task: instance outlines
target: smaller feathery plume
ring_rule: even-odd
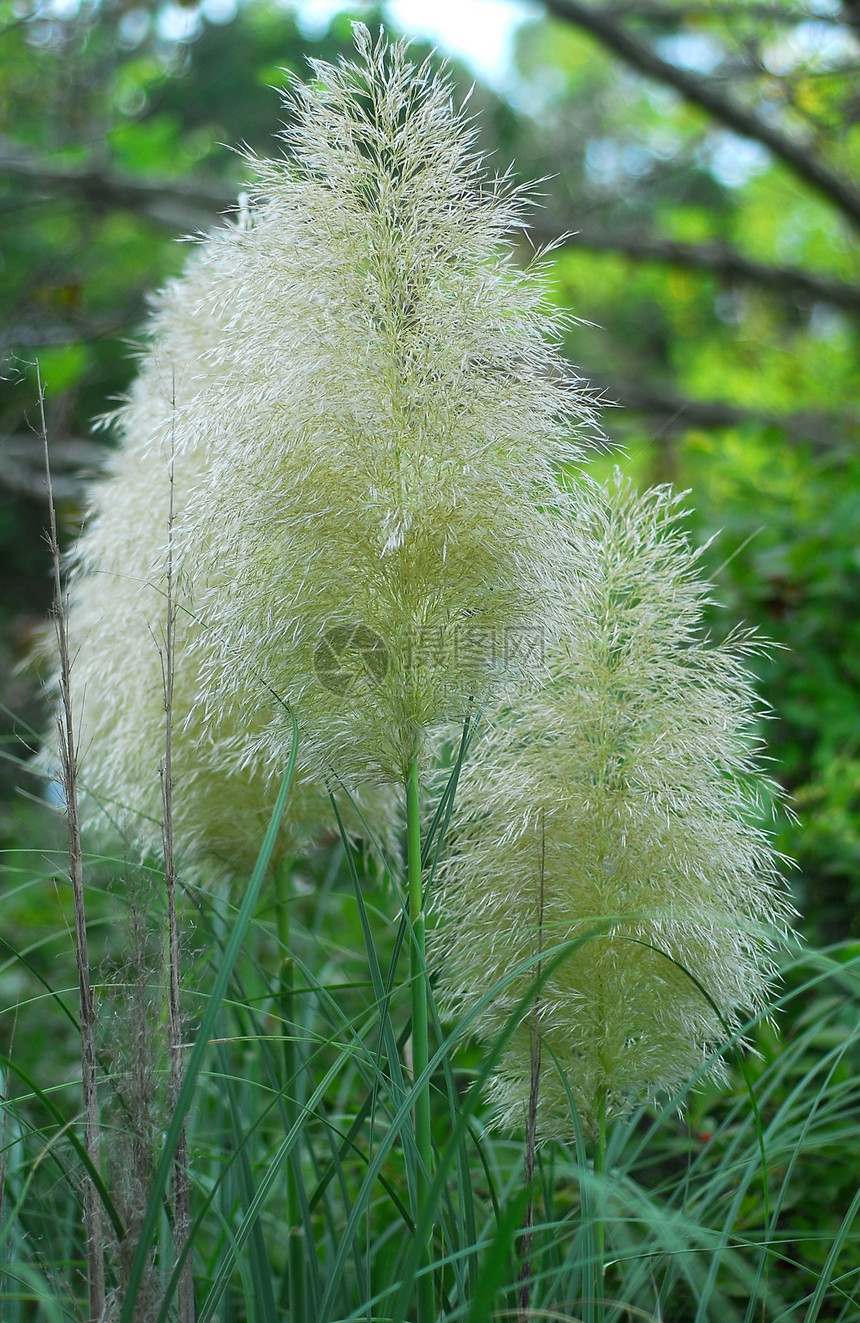
[[[671,1096],[706,1066],[719,1070],[714,1054],[732,1032],[765,1007],[777,940],[792,914],[769,836],[756,822],[775,788],[761,775],[755,726],[761,714],[745,663],[760,647],[750,633],[736,632],[717,647],[702,635],[702,612],[711,588],[699,575],[699,557],[678,525],[680,498],[664,487],[637,496],[617,472],[613,483],[571,497],[572,515],[558,541],[571,583],[567,631],[551,650],[549,683],[497,714],[463,774],[459,804],[461,822],[436,903],[441,920],[432,945],[442,998],[450,1013],[464,1015],[509,974],[530,963],[476,1018],[475,1031],[488,1040],[498,1033],[560,944],[585,937],[550,975],[510,1040],[490,1087],[502,1124],[524,1125],[529,1101],[535,1015],[542,1050],[537,1130],[542,1138],[571,1135],[570,1091],[585,1129],[594,1133],[600,1118],[624,1115],[637,1105]]]

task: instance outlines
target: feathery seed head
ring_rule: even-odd
[[[227,697],[258,729],[257,750],[271,764],[282,762],[288,723],[260,680],[296,710],[304,742],[319,765],[358,778],[400,779],[428,732],[449,721],[461,722],[469,703],[519,666],[511,641],[527,630],[537,637],[556,612],[561,595],[547,547],[560,466],[577,454],[570,438],[588,416],[579,393],[562,371],[553,340],[557,327],[539,277],[516,270],[505,234],[521,221],[522,197],[507,183],[482,180],[470,125],[453,107],[447,82],[410,63],[404,46],[376,45],[357,27],[358,62],[314,66],[315,81],[292,95],[287,160],[257,162],[250,226],[224,237],[234,267],[211,299],[226,328],[209,357],[207,379],[176,423],[178,433],[211,437],[212,465],[197,486],[176,537],[195,560],[218,568],[199,604],[220,646],[202,668],[212,712]]]
[[[759,713],[744,662],[757,645],[751,635],[737,634],[716,647],[701,636],[701,613],[710,589],[698,574],[698,557],[678,526],[678,498],[664,487],[637,497],[617,474],[613,484],[577,496],[560,552],[571,574],[568,629],[551,652],[549,683],[511,707],[502,709],[463,774],[459,806],[462,824],[440,888],[434,957],[448,1010],[465,1013],[518,966],[592,932],[552,973],[507,1048],[491,1090],[504,1123],[523,1123],[529,1096],[533,1013],[542,1043],[538,1130],[545,1138],[570,1132],[569,1087],[585,1127],[594,1128],[605,1098],[609,1117],[673,1093],[706,1064],[727,1034],[763,1008],[773,971],[774,932],[784,928],[791,913],[768,835],[757,825],[760,795],[772,792],[759,771],[754,726]],[[477,1032],[488,1037],[499,1031],[537,975],[534,963],[478,1017]]]

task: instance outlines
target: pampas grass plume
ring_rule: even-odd
[[[502,1124],[524,1124],[530,1091],[534,1013],[542,1046],[537,1129],[543,1138],[572,1135],[569,1089],[586,1131],[643,1103],[670,1097],[706,1066],[721,1069],[714,1055],[728,1035],[765,1008],[777,943],[791,913],[770,838],[757,823],[774,790],[761,773],[755,729],[760,712],[745,664],[759,646],[750,634],[737,633],[716,646],[702,634],[702,612],[710,589],[699,573],[698,558],[679,526],[679,498],[663,487],[638,496],[617,473],[614,482],[578,496],[558,549],[571,574],[568,628],[552,652],[550,683],[499,712],[463,774],[459,831],[436,904],[442,921],[434,937],[434,960],[446,1009],[462,1016],[509,974],[532,962],[477,1018],[476,1032],[492,1039],[536,978],[535,957],[590,934],[553,972],[511,1040],[490,1087]]]
[[[550,552],[551,509],[559,500],[558,472],[579,454],[572,437],[587,423],[588,409],[555,348],[561,326],[539,271],[523,272],[514,264],[510,232],[523,226],[523,198],[509,180],[485,180],[469,120],[454,108],[448,81],[356,24],[357,60],[313,65],[315,80],[291,93],[285,160],[255,161],[249,223],[221,238],[233,269],[208,299],[226,328],[207,359],[207,376],[177,421],[177,436],[210,438],[212,460],[176,530],[187,559],[217,569],[199,602],[217,649],[201,661],[209,711],[235,703],[265,764],[281,764],[290,726],[272,691],[295,709],[305,749],[322,772],[400,783],[429,740],[516,669],[503,640],[554,617],[561,596]]]
[[[255,178],[242,218],[197,244],[185,271],[158,298],[137,382],[114,420],[120,439],[73,558],[71,624],[76,646],[75,681],[89,797],[145,848],[159,841],[168,491],[173,472],[174,512],[171,541],[177,608],[174,699],[175,839],[187,858],[209,853],[243,862],[270,808],[292,739],[288,707],[299,720],[301,761],[282,848],[316,829],[328,813],[323,782],[335,775],[356,783],[401,783],[414,758],[430,763],[433,740],[508,679],[528,670],[508,642],[520,632],[541,633],[557,623],[562,599],[551,533],[561,471],[577,458],[574,436],[589,425],[589,410],[556,351],[562,320],[551,309],[539,270],[524,272],[514,265],[510,232],[523,226],[524,198],[508,179],[485,180],[468,118],[454,107],[446,79],[356,24],[357,60],[313,65],[314,81],[290,94],[285,159],[251,162]]]

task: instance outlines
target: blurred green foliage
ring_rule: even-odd
[[[570,356],[615,399],[641,407],[606,414],[606,431],[623,452],[622,464],[642,482],[668,480],[689,491],[696,537],[713,539],[706,562],[716,576],[722,609],[714,609],[712,627],[719,634],[743,619],[776,644],[770,662],[760,667],[762,693],[775,711],[765,731],[775,776],[789,792],[799,821],[780,820],[780,844],[797,862],[796,899],[810,937],[831,941],[858,932],[860,917],[858,746],[860,731],[860,466],[857,443],[860,432],[860,308],[837,307],[782,282],[742,280],[720,271],[668,265],[610,251],[614,238],[722,246],[768,268],[788,266],[818,275],[832,274],[856,290],[860,274],[856,231],[840,212],[747,140],[736,138],[664,86],[636,77],[587,35],[556,20],[526,30],[521,39],[522,100],[538,118],[540,161],[546,170],[562,168],[548,206],[557,230],[568,226],[605,237],[605,252],[567,247],[556,259],[560,302],[584,320],[567,337]],[[812,154],[857,180],[860,142],[856,76],[860,46],[845,30],[802,22],[801,8],[768,17],[740,4],[723,17],[702,6],[679,22],[666,6],[656,48],[713,67],[741,102],[755,111],[771,106],[770,122],[803,133]],[[822,29],[830,32],[829,56],[822,54]]]

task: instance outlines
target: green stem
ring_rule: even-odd
[[[605,1270],[604,1182],[606,1149],[606,1121],[607,1099],[605,1089],[601,1094],[598,1112],[598,1133],[594,1161],[595,1187],[595,1207],[596,1253],[594,1269],[594,1289],[597,1323],[602,1323],[605,1316],[604,1276]]]
[[[286,858],[275,867],[276,931],[282,954],[282,961],[279,973],[278,1000],[283,1032],[284,1104],[288,1128],[292,1128],[299,1116],[298,1084],[299,1072],[298,1047],[295,1021],[294,966],[290,948],[290,892],[291,862]],[[288,1157],[286,1177],[287,1190],[289,1307],[291,1323],[302,1323],[306,1316],[305,1301],[305,1270],[304,1235],[299,1183],[301,1179],[299,1143]]]
[[[410,970],[412,1021],[412,1049],[413,1079],[417,1079],[426,1069],[429,1057],[425,949],[425,921],[423,907],[420,822],[420,796],[417,760],[413,759],[407,772],[407,848],[408,916],[412,931]],[[414,1114],[416,1144],[419,1160],[416,1176],[416,1220],[420,1217],[428,1192],[432,1161],[429,1080],[416,1095]],[[431,1261],[430,1240],[422,1248],[420,1267],[427,1269],[417,1281],[418,1323],[431,1323],[435,1315],[433,1277],[429,1269]]]

